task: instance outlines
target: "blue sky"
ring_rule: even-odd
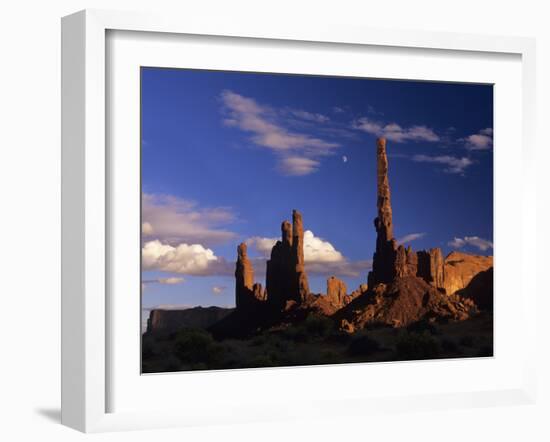
[[[255,266],[256,280],[264,284],[265,259],[274,240],[279,237],[281,221],[291,218],[292,208],[302,211],[306,231],[306,260],[312,292],[325,292],[327,276],[336,274],[347,282],[349,292],[365,281],[375,244],[376,188],[375,138],[387,137],[395,236],[416,250],[439,246],[445,254],[455,249],[478,254],[492,254],[493,209],[493,86],[482,85],[170,69],[142,68],[142,217],[143,307],[213,305],[234,306],[234,265],[237,243],[246,241]]]

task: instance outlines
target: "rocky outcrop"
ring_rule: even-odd
[[[335,319],[342,330],[351,333],[369,326],[378,325],[385,325],[395,327],[402,327],[421,320],[439,320],[444,319],[463,320],[478,312],[475,303],[468,299],[464,299],[456,295],[448,296],[429,284],[421,278],[413,276],[407,276],[394,279],[390,284],[378,284],[376,288],[359,297],[334,315]]]
[[[493,267],[493,256],[483,256],[473,255],[461,252],[453,251],[444,259],[444,269],[445,277],[443,286],[449,295],[467,287],[474,277],[481,272],[486,271]]]
[[[184,328],[207,328],[227,317],[235,309],[222,308],[214,307],[197,307],[179,310],[174,310],[154,309],[150,311],[149,317],[147,323],[147,333],[152,333],[156,334],[165,333],[172,333]]]
[[[328,301],[337,306],[342,307],[348,303],[346,301],[348,297],[347,293],[347,289],[346,285],[343,281],[339,279],[334,276],[332,276],[327,279],[327,292],[326,294]]]
[[[240,243],[237,249],[238,258],[237,258],[235,274],[236,282],[236,307],[240,310],[250,310],[255,308],[258,303],[265,301],[265,293],[260,284],[254,283],[254,272],[253,267],[247,255],[247,247],[245,243]]]
[[[285,310],[289,304],[299,304],[305,301],[309,292],[309,286],[304,264],[304,232],[302,215],[294,209],[292,226],[288,221],[284,221],[281,226],[281,240],[276,243],[272,249],[270,258],[267,262],[266,275],[267,302],[276,311]]]
[[[445,287],[445,279],[444,262],[440,248],[433,248],[428,251],[421,251],[417,252],[417,271],[416,275],[421,278],[434,287],[444,289]]]
[[[472,300],[481,310],[493,310],[493,266],[487,270],[477,273],[470,281],[467,286],[455,292],[455,294],[463,298]]]

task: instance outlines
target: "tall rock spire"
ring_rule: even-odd
[[[270,258],[267,262],[266,271],[266,280],[267,300],[274,310],[284,310],[289,300],[299,304],[306,299],[309,292],[308,280],[304,264],[304,233],[302,215],[294,209],[292,223],[284,220],[281,226],[281,240],[277,241],[272,249]]]
[[[377,147],[377,207],[378,215],[374,221],[375,228],[377,233],[376,248],[373,259],[372,271],[369,274],[369,286],[373,285],[377,283],[387,283],[392,281],[396,275],[396,270],[395,266],[396,258],[397,244],[393,236],[393,229],[392,212],[388,171],[388,161],[386,151],[386,140],[383,138],[378,138],[376,143]]]
[[[377,138],[377,202],[378,216],[375,221],[375,225],[378,236],[376,241],[385,242],[393,239],[393,229],[392,212],[388,171],[388,161],[386,151],[386,140],[383,138]]]
[[[293,235],[292,246],[293,256],[295,267],[296,289],[297,300],[302,301],[304,300],[309,292],[309,287],[307,275],[305,271],[304,260],[304,235],[302,215],[297,210],[293,210],[293,229],[292,227]]]
[[[236,282],[236,306],[239,311],[250,309],[259,301],[265,301],[265,293],[260,284],[254,284],[254,272],[252,264],[247,255],[247,247],[246,243],[240,243],[237,248],[237,258],[235,274]]]

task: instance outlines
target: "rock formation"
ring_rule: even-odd
[[[294,209],[292,226],[288,221],[283,221],[281,228],[282,239],[276,243],[272,249],[270,258],[267,262],[266,275],[266,282],[267,300],[270,306],[277,311],[285,309],[289,300],[298,305],[305,301],[309,292],[309,286],[304,264],[304,233],[302,215]]]
[[[341,280],[335,277],[336,276],[332,276],[327,279],[327,291],[326,295],[329,302],[337,306],[342,307],[347,304],[346,300],[348,299],[346,284]]]
[[[442,293],[422,279],[414,276],[397,277],[390,284],[379,284],[367,293],[359,297],[335,314],[334,318],[342,330],[351,333],[369,326],[378,325],[383,325],[395,327],[402,327],[421,320],[435,320],[442,319],[463,320],[478,312],[475,303],[468,299],[464,299],[457,295],[448,296]]]
[[[292,256],[294,267],[294,285],[293,289],[297,300],[303,302],[306,298],[307,294],[309,294],[309,285],[307,275],[305,271],[304,260],[304,233],[302,215],[297,210],[293,210],[293,231]]]
[[[235,273],[236,283],[236,306],[238,310],[249,310],[254,308],[258,302],[262,302],[265,301],[265,294],[261,284],[254,284],[254,271],[251,263],[247,255],[247,247],[245,243],[241,243],[237,248],[237,254],[238,254]]]
[[[445,288],[444,279],[445,281],[444,262],[440,248],[433,248],[428,251],[421,251],[417,252],[417,272],[416,274],[434,287],[443,289]]]
[[[467,287],[474,277],[481,272],[486,271],[493,267],[493,256],[482,256],[472,255],[461,252],[453,251],[444,259],[444,272],[445,276],[443,285],[447,294],[451,294]]]
[[[304,259],[304,231],[302,215],[297,211],[293,210],[292,223],[284,220],[281,225],[281,237],[272,248],[270,258],[266,264],[266,289],[254,281],[254,272],[244,244],[239,244],[235,275],[237,311],[216,328],[238,330],[242,334],[303,320],[311,313],[332,316],[342,329],[351,332],[372,324],[380,324],[402,327],[416,321],[444,319],[463,320],[478,312],[478,306],[484,309],[492,308],[492,258],[475,256],[454,252],[444,259],[440,248],[433,248],[416,252],[410,247],[399,246],[393,235],[393,223],[385,138],[377,141],[377,216],[374,221],[376,233],[376,247],[373,257],[372,269],[368,275],[368,284],[363,284],[348,296],[346,283],[334,276],[328,277],[326,294],[310,294]]]
[[[487,308],[492,307],[492,275],[487,269],[492,266],[492,259],[466,258],[459,254],[450,254],[445,261],[439,248],[416,252],[397,243],[393,236],[393,225],[386,148],[386,141],[380,137],[377,141],[377,215],[374,221],[377,237],[372,269],[368,276],[368,289],[334,315],[342,330],[350,332],[363,328],[368,324],[382,324],[400,327],[424,319],[445,319],[463,320],[478,312],[477,305]]]
[[[370,287],[378,283],[387,283],[392,281],[396,274],[396,269],[395,264],[396,258],[397,244],[393,234],[393,229],[392,212],[388,171],[388,163],[386,151],[386,140],[380,137],[377,141],[377,205],[378,215],[373,222],[377,233],[376,248],[373,258],[372,270],[369,274],[368,283]]]

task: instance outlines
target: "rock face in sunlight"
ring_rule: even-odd
[[[326,295],[329,301],[335,305],[342,307],[346,304],[347,292],[346,284],[341,280],[335,277],[336,276],[332,276],[327,279],[327,293]]]
[[[444,272],[445,276],[443,286],[448,294],[454,293],[468,286],[474,277],[481,272],[487,271],[493,267],[493,256],[480,256],[468,254],[461,252],[453,251],[444,259]]]
[[[417,254],[418,257],[417,262],[418,266],[417,271],[417,275],[434,287],[444,289],[445,287],[445,281],[444,262],[440,248],[433,248],[428,251],[419,251]]]

